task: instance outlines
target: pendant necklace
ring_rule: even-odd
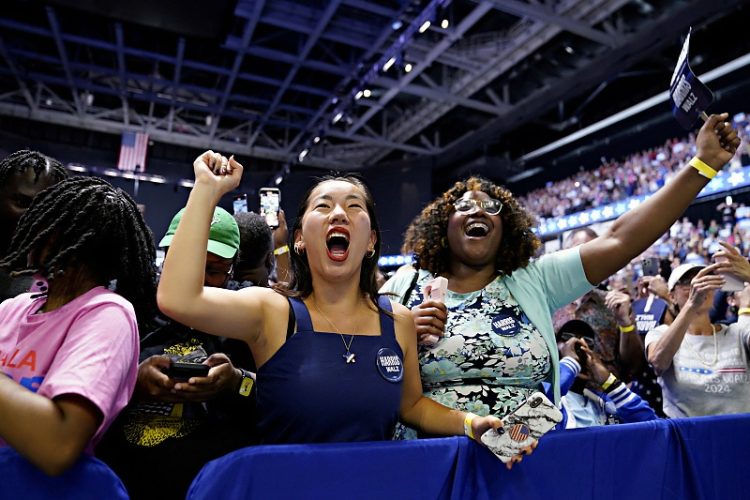
[[[718,349],[717,328],[713,324],[711,325],[714,339],[714,354],[712,362],[708,362],[702,354],[690,344],[691,343],[686,344],[696,357],[706,366],[713,366],[717,363],[718,359]]]
[[[351,351],[351,346],[353,342],[355,335],[351,334],[348,336],[350,337],[348,343],[345,339],[345,337],[329,318],[321,311],[317,305],[317,301],[313,300],[313,305],[318,313],[326,320],[338,335],[339,335],[346,350],[346,351],[342,356],[347,364],[356,363],[356,354]],[[355,323],[355,330],[357,329],[357,325]]]

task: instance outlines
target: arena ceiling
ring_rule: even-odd
[[[4,1],[0,21],[0,114],[99,131],[146,130],[155,141],[197,148],[213,148],[277,162],[280,167],[298,164],[349,171],[383,164],[429,159],[431,167],[456,168],[490,158],[508,176],[521,168],[515,160],[525,153],[666,89],[682,38],[691,25],[694,29],[694,69],[699,74],[750,51],[747,35],[748,2],[723,0],[574,0],[552,1],[498,0],[215,0],[211,2],[196,0],[60,0],[46,1]]]

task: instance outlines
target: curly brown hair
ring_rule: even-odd
[[[471,177],[467,180],[458,182],[451,188],[425,207],[410,225],[406,231],[402,248],[403,253],[414,253],[416,262],[415,267],[427,270],[434,275],[438,275],[449,269],[451,256],[447,238],[448,217],[455,211],[453,204],[468,191],[481,191],[502,202],[503,206],[500,215],[502,222],[503,234],[501,244],[495,260],[498,272],[510,276],[515,269],[526,267],[530,259],[542,245],[532,230],[536,220],[518,203],[509,190],[481,177]]]

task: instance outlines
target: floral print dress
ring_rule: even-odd
[[[550,353],[542,335],[523,313],[499,276],[482,290],[468,293],[447,292],[445,304],[448,310],[448,318],[444,337],[434,346],[419,345],[419,359],[424,395],[446,406],[483,415],[503,416],[516,408],[532,393],[541,389],[541,382],[548,378],[551,367]],[[428,273],[421,272],[415,288],[406,304],[410,309],[424,301],[423,288],[433,277]],[[396,438],[412,438],[417,436],[411,429],[400,429]]]

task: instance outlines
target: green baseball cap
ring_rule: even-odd
[[[233,216],[222,208],[216,206],[211,222],[207,247],[207,251],[217,255],[222,258],[233,258],[236,254],[239,248],[240,242],[240,234],[238,225]],[[180,222],[185,209],[183,208],[175,215],[170,224],[166,234],[159,243],[159,247],[169,247]]]

